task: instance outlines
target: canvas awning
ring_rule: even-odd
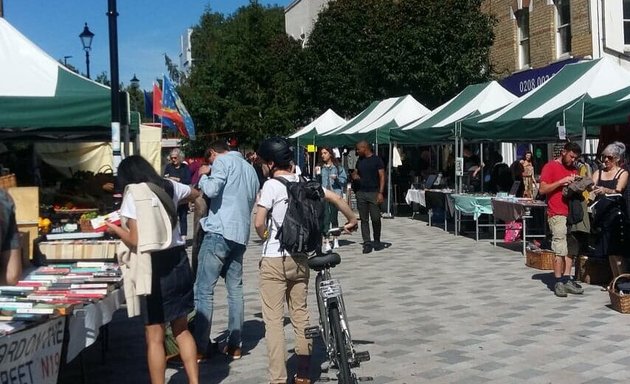
[[[596,134],[598,126],[617,124],[626,124],[630,122],[630,86],[610,94],[594,98],[587,98],[579,108],[572,108],[566,112],[567,122],[567,126],[574,125],[587,127],[589,134]]]
[[[341,117],[331,109],[329,109],[316,119],[289,137],[290,140],[294,140],[300,144],[309,144],[314,143],[315,137],[335,129],[345,123],[347,121]]]
[[[508,91],[495,81],[485,83],[470,85],[453,98],[418,120],[410,123],[397,130],[391,130],[392,141],[405,144],[430,144],[441,143],[453,140],[455,124],[461,120],[499,109],[518,98]]]
[[[472,140],[517,141],[552,141],[558,139],[558,125],[565,125],[565,112],[571,108],[575,108],[589,98],[594,98],[610,94],[619,90],[630,86],[630,73],[609,59],[604,58],[597,60],[587,61],[567,65],[549,80],[535,90],[516,100],[498,111],[462,121],[462,137]],[[566,137],[578,137],[582,135],[582,128],[572,124],[567,126]]]
[[[5,139],[42,137],[51,139],[61,137],[69,139],[88,138],[111,139],[111,113],[110,88],[79,75],[69,70],[47,54],[24,36],[4,19],[0,17],[0,138]]]
[[[431,111],[425,107],[410,95],[400,97],[390,98],[378,102],[374,102],[367,108],[347,123],[323,135],[316,139],[318,144],[352,145],[362,140],[377,144],[390,143],[390,130],[396,129],[420,118]]]

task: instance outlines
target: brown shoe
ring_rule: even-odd
[[[234,347],[226,345],[223,349],[222,352],[229,357],[234,360],[239,360],[242,356],[242,351],[240,347]]]
[[[311,383],[310,379],[306,378],[302,378],[295,376],[294,377],[294,384],[311,384]]]

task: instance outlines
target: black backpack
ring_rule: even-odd
[[[288,197],[286,214],[283,221],[283,225],[279,228],[276,238],[280,243],[280,251],[286,251],[291,255],[298,254],[310,254],[318,250],[321,246],[322,236],[321,229],[323,225],[324,209],[324,191],[319,183],[312,181],[307,181],[301,180],[297,182],[291,182],[281,177],[274,177],[286,187]]]

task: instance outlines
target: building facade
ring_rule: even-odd
[[[185,33],[180,36],[180,53],[179,55],[180,69],[186,78],[190,73],[193,59],[192,60],[191,39],[193,28],[188,28]]]
[[[319,14],[331,0],[293,0],[285,9],[285,32],[297,40],[302,41],[303,46],[307,43],[309,35],[312,31]]]
[[[522,76],[525,82],[520,84],[519,95],[534,89],[560,69],[565,64],[585,58],[609,57],[630,70],[630,4],[630,0],[485,0],[482,5],[482,11],[494,15],[497,21],[495,28],[495,41],[491,51],[491,60],[495,75],[501,78],[517,73],[535,69],[550,68],[543,70],[536,76]]]

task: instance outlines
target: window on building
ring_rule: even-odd
[[[623,20],[624,40],[624,44],[626,45],[630,45],[630,0],[623,0]]]
[[[556,35],[558,57],[570,52],[571,50],[570,5],[569,0],[555,0],[556,13],[557,37]]]
[[[530,64],[530,50],[529,27],[529,8],[524,8],[517,11],[515,15],[517,22],[517,35],[519,46],[519,68],[528,68]]]

